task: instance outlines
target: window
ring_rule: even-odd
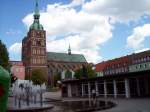
[[[142,65],[140,65],[140,68],[142,68]]]
[[[32,36],[34,37],[35,36],[35,32],[32,32]]]
[[[44,41],[41,42],[42,46],[44,46]]]
[[[33,45],[36,45],[36,41],[34,39],[32,42]]]
[[[35,59],[35,64],[37,64],[37,59],[35,57],[34,61]]]
[[[41,46],[41,41],[37,41],[37,45],[40,46]]]

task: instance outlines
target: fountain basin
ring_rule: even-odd
[[[32,107],[30,108],[29,106],[28,108],[20,109],[8,109],[7,112],[39,112],[51,109],[52,108],[54,107]]]
[[[98,111],[112,108],[112,107],[116,106],[116,104],[112,102],[108,101],[103,101],[99,100],[95,101],[89,100],[84,100],[80,101],[69,101],[55,102],[54,105],[57,105],[55,106],[59,107],[61,112],[87,112]],[[50,110],[49,112],[53,112],[53,108],[52,111]]]
[[[36,104],[36,105],[33,104],[29,106],[22,106],[21,108],[13,107],[8,107],[8,108],[7,112],[41,112],[47,110],[49,110],[53,108],[53,105],[45,104],[44,103],[42,107],[40,104]]]

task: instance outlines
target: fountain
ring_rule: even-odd
[[[13,84],[12,91],[11,93],[13,97],[8,109],[9,112],[22,112],[29,111],[31,112],[36,111],[40,112],[39,111],[47,110],[47,112],[52,112],[58,110],[57,112],[82,112],[89,111],[89,112],[93,111],[102,110],[114,107],[116,105],[112,102],[108,101],[101,101],[96,98],[82,99],[82,98],[77,100],[77,99],[69,101],[65,100],[61,101],[48,101],[43,98],[43,94],[46,90],[46,85],[44,84],[40,86],[41,85],[35,85],[31,82],[33,81],[23,80],[18,80]],[[12,103],[13,102],[15,103]],[[55,108],[52,108],[53,107]]]
[[[17,80],[13,85],[11,91],[11,96],[13,96],[11,100],[13,100],[11,101],[15,103],[14,104],[10,104],[8,107],[8,111],[12,111],[14,112],[16,109],[16,111],[29,110],[44,109],[42,110],[49,108],[49,109],[52,108],[52,105],[45,104],[42,102],[44,102],[43,98],[43,94],[46,90],[46,86],[45,84],[39,85],[34,85],[32,81],[26,80]]]

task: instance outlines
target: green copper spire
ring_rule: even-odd
[[[71,48],[69,43],[68,54],[71,55]]]
[[[39,18],[40,20],[40,15],[38,5],[38,0],[36,0],[35,8],[34,15],[34,21],[32,25],[31,24],[30,29],[39,30],[43,30],[43,27],[40,23]]]
[[[40,15],[39,12],[38,5],[38,1],[36,0],[35,11],[35,15]]]

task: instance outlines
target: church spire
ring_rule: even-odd
[[[36,0],[35,8],[34,15],[34,22],[38,22],[39,24],[39,19],[40,17],[38,5],[38,0]]]
[[[69,43],[68,54],[71,55],[71,48]]]
[[[34,13],[33,17],[34,15],[34,21],[32,25],[31,24],[30,29],[39,30],[43,30],[43,27],[40,23],[40,19],[39,21],[40,17],[39,8],[38,4],[38,0],[36,0],[35,8]]]

